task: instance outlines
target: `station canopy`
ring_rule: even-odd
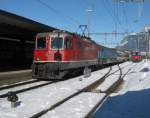
[[[25,18],[21,16],[1,10],[0,11],[0,39],[4,38],[3,37],[7,38],[11,38],[23,40],[33,41],[33,40],[35,37],[36,33],[43,32],[49,32],[54,30],[58,30],[57,29],[41,23]]]

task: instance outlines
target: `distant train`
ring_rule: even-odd
[[[131,51],[131,61],[136,62],[138,62],[142,60],[142,57],[140,51],[136,50],[132,50],[134,51]]]
[[[104,47],[99,45],[89,38],[80,36],[79,35],[63,31],[53,31],[55,32],[39,33],[36,36],[36,40],[34,52],[34,56],[32,69],[33,73],[33,78],[42,79],[60,79],[68,73],[74,72],[76,70],[82,69],[84,73],[91,71],[90,67],[91,68],[95,66],[100,66],[104,64],[108,64],[116,62],[121,62],[125,60],[123,59],[118,59],[118,54],[116,50],[114,49]]]

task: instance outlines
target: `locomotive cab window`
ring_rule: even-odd
[[[38,49],[42,49],[46,47],[46,38],[44,37],[39,37],[41,38],[37,38],[36,48]]]
[[[132,52],[132,54],[133,56],[140,55],[140,52]]]
[[[51,48],[54,49],[61,49],[63,46],[63,38],[62,38],[54,37],[56,38],[51,38]]]
[[[64,48],[67,49],[71,49],[72,47],[72,42],[71,38],[67,37],[66,36],[64,43]]]

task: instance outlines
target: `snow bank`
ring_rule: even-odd
[[[150,116],[150,77],[150,73],[149,71],[145,72],[141,72],[141,70],[144,68],[149,68],[150,71],[150,62],[139,62],[141,63],[136,63],[136,65],[131,71],[124,79],[124,84],[119,92],[111,95],[103,105],[96,113],[93,117],[94,118],[149,118]]]

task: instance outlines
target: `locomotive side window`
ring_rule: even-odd
[[[54,49],[58,49],[62,48],[63,44],[63,39],[62,38],[54,37],[56,38],[51,38],[51,48]]]
[[[41,38],[37,38],[36,48],[38,49],[42,49],[46,47],[46,41],[45,37],[39,37]]]
[[[71,49],[72,47],[72,40],[70,38],[66,37],[65,40],[64,45],[65,49]]]

